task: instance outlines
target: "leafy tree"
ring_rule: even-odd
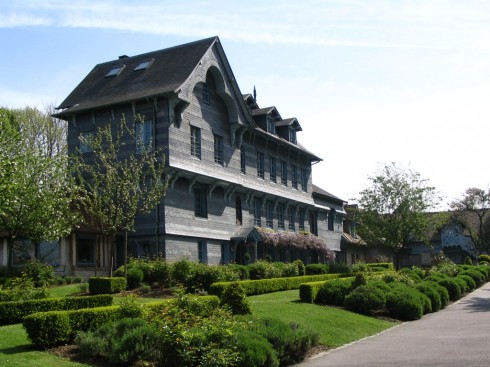
[[[372,186],[360,192],[359,206],[360,204],[358,233],[368,244],[388,246],[393,250],[396,266],[399,267],[399,254],[412,241],[422,241],[429,245],[430,236],[442,223],[446,219],[442,216],[437,214],[429,214],[428,211],[439,203],[440,199],[437,195],[435,188],[427,185],[427,180],[421,178],[420,174],[411,170],[406,170],[395,164],[387,164],[374,176],[369,178]]]
[[[49,113],[33,108],[28,107],[21,109],[14,110],[4,108],[0,108],[0,230],[6,232],[9,238],[8,251],[8,264],[12,265],[16,239],[21,238],[35,241],[56,239],[69,233],[76,218],[76,214],[71,211],[70,204],[72,200],[72,179],[67,170],[67,157],[62,148],[64,139],[61,125],[55,125],[51,120]]]
[[[467,231],[476,250],[480,253],[490,250],[490,216],[487,215],[490,209],[490,190],[485,191],[485,190],[478,188],[468,188],[460,199],[454,200],[450,205],[453,210],[453,219],[463,227]]]
[[[80,197],[78,204],[85,223],[95,230],[109,237],[111,242],[111,276],[114,265],[116,235],[126,234],[125,249],[125,258],[127,253],[127,231],[134,231],[136,218],[139,214],[148,213],[158,205],[165,194],[167,187],[164,176],[165,159],[161,151],[153,149],[152,144],[145,145],[135,132],[136,123],[144,121],[143,117],[138,115],[134,118],[134,123],[127,123],[124,116],[116,126],[109,124],[98,128],[93,137],[80,136],[80,141],[90,147],[91,152],[82,154],[78,152],[72,156],[73,169],[80,188]]]

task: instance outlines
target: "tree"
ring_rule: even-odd
[[[152,142],[145,144],[136,132],[136,124],[143,122],[144,118],[138,115],[134,119],[134,123],[128,124],[124,116],[119,123],[114,125],[110,124],[98,128],[93,137],[80,136],[80,141],[91,149],[89,153],[78,152],[71,157],[73,167],[80,191],[79,208],[87,225],[110,238],[111,267],[110,272],[112,277],[114,262],[116,235],[126,234],[125,247],[125,259],[127,254],[127,232],[134,231],[136,218],[139,214],[148,213],[158,205],[164,196],[167,188],[164,175],[165,160],[161,150],[155,150]]]
[[[383,167],[374,177],[369,177],[372,186],[360,192],[359,204],[360,208],[358,234],[369,244],[387,246],[393,250],[395,261],[395,266],[399,268],[399,254],[412,241],[417,240],[429,244],[431,233],[441,225],[445,218],[440,215],[428,214],[429,210],[436,207],[440,200],[436,193],[435,188],[427,185],[427,180],[421,178],[420,174],[411,170],[406,170],[393,163]]]
[[[63,132],[53,126],[50,115],[35,108],[12,109],[0,108],[0,229],[8,234],[9,238],[8,247],[8,265],[12,265],[14,253],[14,243],[17,238],[27,239],[35,241],[56,239],[69,233],[76,219],[76,213],[72,212],[70,205],[73,196],[72,185],[73,181],[67,170],[67,158],[62,149],[54,149],[55,146],[61,147],[64,143]]]
[[[449,206],[454,210],[452,218],[464,228],[467,231],[476,250],[480,253],[487,252],[490,248],[490,216],[487,215],[490,209],[490,190],[485,191],[485,190],[478,188],[468,188],[460,199],[454,200]]]

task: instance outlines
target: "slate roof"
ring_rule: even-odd
[[[276,122],[276,127],[288,126],[292,125],[296,130],[297,131],[302,131],[302,129],[297,119],[298,118],[288,118]]]
[[[159,95],[169,92],[175,92],[186,81],[206,52],[215,42],[219,42],[218,36],[201,40],[169,48],[138,55],[131,57],[126,57],[96,65],[92,70],[73,91],[60,105],[57,109],[66,109],[57,115],[99,107],[105,106],[137,99]],[[117,76],[105,76],[113,67],[125,65],[124,69]],[[149,60],[154,60],[148,69],[134,71],[135,67],[140,63]]]
[[[329,197],[329,198],[340,201],[343,203],[347,202],[346,201],[324,190],[318,186],[314,184],[312,184],[313,195],[314,194],[316,194]]]

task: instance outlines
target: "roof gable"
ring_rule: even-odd
[[[68,109],[64,113],[104,106],[136,99],[159,95],[170,92],[175,92],[185,82],[195,69],[201,59],[213,44],[219,40],[216,36],[206,39],[131,57],[125,57],[96,65],[91,71],[60,105],[58,109]],[[107,76],[110,71],[119,66],[125,66],[117,75]],[[144,61],[152,61],[149,67],[136,70],[134,69]]]

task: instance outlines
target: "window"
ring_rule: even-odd
[[[304,208],[300,208],[299,211],[299,229],[300,231],[304,231],[305,229],[305,210]]]
[[[60,240],[55,240],[53,241],[40,241],[37,245],[37,252],[36,256],[41,262],[46,263],[53,266],[58,266],[60,263]]]
[[[270,159],[270,181],[276,183],[277,179],[276,178],[276,158],[271,156],[269,159]]]
[[[264,153],[262,152],[257,152],[257,176],[260,178],[264,179]]]
[[[307,192],[308,178],[307,170],[304,168],[302,168],[301,171],[301,180],[302,190],[303,192]]]
[[[203,103],[210,105],[210,100],[209,87],[207,83],[203,83],[203,88],[202,93],[203,91],[202,97]]]
[[[85,132],[81,132],[79,136],[79,149],[81,153],[85,153],[92,152],[92,148],[91,144],[94,138],[94,131],[87,131]]]
[[[296,213],[296,208],[294,207],[289,207],[288,210],[288,216],[289,224],[288,226],[289,230],[293,231],[294,233],[295,229]]]
[[[241,225],[243,224],[242,215],[242,205],[240,196],[236,196],[236,223],[237,225]]]
[[[276,134],[275,125],[275,121],[272,117],[268,116],[267,117],[267,132],[268,132],[275,135]]]
[[[194,207],[195,215],[196,217],[207,218],[207,204],[206,191],[204,188],[196,187],[198,188],[194,188]]]
[[[107,77],[116,76],[120,74],[125,67],[125,65],[119,65],[121,66],[116,66],[110,69],[105,76]]]
[[[215,134],[214,137],[214,162],[223,165],[224,161],[224,150],[223,137]]]
[[[136,147],[136,154],[140,154],[146,151],[152,151],[153,131],[153,120],[146,120],[144,121],[140,121],[135,123]]]
[[[310,212],[309,224],[311,233],[317,236],[318,235],[317,218],[317,213],[313,212]]]
[[[193,126],[191,126],[191,155],[201,159],[201,129],[197,127]]]
[[[262,201],[259,199],[254,199],[254,225],[260,227],[261,225],[261,211]]]
[[[334,224],[336,215],[336,211],[335,210],[331,210],[328,216],[328,230],[333,231],[334,229]]]
[[[137,253],[138,257],[146,257],[150,256],[150,244],[148,240],[141,240],[143,241],[138,241],[136,244]]]
[[[201,240],[199,241],[198,242],[198,258],[200,263],[207,263],[207,245],[206,241]]]
[[[246,174],[246,150],[244,145],[242,145],[240,149],[240,159],[241,173]]]
[[[287,169],[287,162],[281,160],[281,184],[285,186],[287,186],[287,182],[288,178],[287,179],[288,174]]]
[[[297,144],[296,131],[294,128],[289,128],[289,141],[294,144]]]
[[[152,59],[153,60],[148,60],[141,62],[135,67],[134,71],[144,70],[149,68],[152,64],[154,60]]]
[[[273,203],[270,201],[266,201],[266,227],[271,228],[273,228]]]
[[[284,230],[285,228],[285,208],[284,204],[278,204],[277,208],[278,220],[278,229],[280,229]]]
[[[96,242],[95,237],[77,237],[77,252],[76,250],[77,257],[77,266],[95,266],[96,260]]]
[[[292,186],[294,189],[298,189],[298,175],[297,168],[295,165],[291,165],[291,174]]]

